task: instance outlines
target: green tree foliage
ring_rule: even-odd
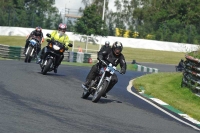
[[[102,20],[102,18],[98,13],[96,9],[97,9],[96,5],[93,4],[85,8],[83,12],[83,16],[77,20],[75,27],[75,28],[76,33],[88,35],[94,34],[92,35],[101,35],[106,36],[108,33],[107,28],[105,24]]]
[[[0,0],[0,25],[3,26],[9,26],[28,27],[33,27],[40,26],[43,28],[53,29],[57,28],[58,24],[59,23],[63,21],[58,13],[58,9],[55,7],[52,6],[55,4],[55,0]]]
[[[197,44],[200,43],[199,32],[200,34],[199,26],[200,14],[199,16],[200,8],[200,1],[198,0],[194,1],[186,0],[149,0],[141,0],[141,7],[137,7],[133,12],[133,16],[141,23],[138,23],[138,27],[143,27],[144,31],[142,33],[139,29],[139,31],[143,38],[145,38],[147,34],[151,34],[155,35],[155,39],[158,40],[177,42],[189,43],[193,43]]]
[[[131,38],[135,32],[139,33],[137,38],[152,39],[164,41],[178,42],[183,43],[191,43],[200,44],[200,26],[199,22],[200,18],[199,11],[200,13],[200,1],[198,0],[193,1],[189,0],[121,0],[115,0],[114,4],[116,10],[112,11],[108,8],[109,0],[106,0],[105,20],[108,30],[109,35],[113,35],[113,31],[117,28],[121,29],[120,36],[123,36],[126,30],[130,30],[129,35]],[[96,5],[96,10],[98,14],[102,16],[103,5],[103,1],[93,0],[82,0],[87,8],[92,3]]]

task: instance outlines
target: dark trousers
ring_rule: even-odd
[[[99,70],[99,64],[98,63],[94,65],[93,65],[91,69],[86,78],[86,82],[90,82],[95,79],[95,78],[98,74]],[[118,81],[117,75],[114,73],[112,76],[110,83],[106,91],[106,93],[109,92]]]

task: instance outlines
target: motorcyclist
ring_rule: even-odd
[[[118,66],[116,65],[120,64],[121,69],[120,73],[123,74],[127,73],[126,72],[126,64],[124,56],[121,52],[122,52],[123,48],[123,46],[121,42],[116,41],[113,45],[111,49],[101,50],[98,53],[98,58],[99,60],[103,60],[107,63],[112,63],[113,66]],[[87,76],[86,81],[86,82],[82,84],[82,87],[85,89],[87,89],[91,81],[95,79],[99,72],[99,67],[100,63],[98,62],[97,64],[93,65],[90,71]],[[113,87],[118,81],[117,75],[114,73],[105,94],[101,96],[106,97],[107,97],[106,94],[109,90],[110,91]]]
[[[43,29],[39,26],[38,26],[34,29],[36,30],[34,30],[29,34],[31,35],[28,35],[25,45],[24,51],[23,54],[25,54],[26,50],[27,49],[29,44],[29,40],[33,37],[37,38],[39,42],[39,44],[37,50],[37,55],[39,53],[41,49],[41,45],[44,40],[42,30]]]
[[[59,42],[65,45],[65,50],[68,50],[69,38],[67,34],[65,34],[67,27],[68,26],[62,23],[60,23],[58,27],[58,30],[53,31],[51,34],[51,39],[55,39],[54,40]],[[38,59],[37,64],[41,63],[44,58],[45,53],[47,46],[43,48],[39,54],[39,55]],[[60,59],[55,59],[57,60],[56,63],[55,67],[54,68],[54,73],[57,73],[57,69],[60,64],[62,61],[64,57],[63,53],[59,58]]]
[[[181,59],[178,65],[177,67],[176,65],[176,71],[183,71],[184,69],[184,61],[185,60]]]
[[[111,48],[110,46],[110,42],[109,41],[105,41],[105,45],[102,46],[100,50],[101,51]]]

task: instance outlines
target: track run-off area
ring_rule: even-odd
[[[41,70],[39,65],[34,62],[30,63],[24,63],[23,61],[9,60],[0,60],[0,128],[0,132],[5,133],[84,133],[95,133],[93,132],[102,133],[198,133],[200,130],[192,123],[183,119],[179,116],[159,107],[159,105],[153,105],[151,102],[144,98],[139,96],[130,85],[129,82],[133,79],[141,76],[145,74],[144,72],[128,71],[124,76],[117,73],[119,81],[107,95],[107,98],[101,98],[98,103],[93,103],[90,96],[88,99],[82,99],[81,97],[83,90],[81,86],[91,67],[83,67],[64,65],[59,66],[57,74],[50,72],[43,76],[40,72]]]

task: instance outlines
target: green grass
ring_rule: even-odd
[[[183,112],[196,119],[200,121],[200,97],[196,96],[190,89],[183,87],[182,89],[181,87],[182,73],[172,72],[174,73],[160,73],[148,74],[139,78],[135,79],[133,83],[133,86],[139,91],[141,86],[145,88],[145,94],[147,94],[160,99],[165,102]],[[159,82],[158,80],[159,78]]]
[[[91,67],[92,67],[92,65],[96,64],[94,63],[90,63],[92,64],[88,63],[83,63],[69,62],[62,62],[62,64],[67,65],[78,66]],[[134,64],[127,64],[127,70],[131,70],[135,71],[136,69],[136,65]],[[118,65],[117,69],[120,70],[120,68]]]
[[[154,63],[171,64],[178,64],[178,63],[182,57],[183,59],[185,55],[185,53],[179,52],[160,51],[158,50],[140,49],[134,48],[124,47],[123,52],[124,55],[127,62],[131,62],[134,60],[136,60],[136,62],[147,62]],[[4,44],[12,46],[20,46],[24,47],[25,43],[26,37],[12,36],[0,36],[0,44]],[[75,41],[74,45],[75,51],[76,53],[78,46],[80,46],[84,49],[85,47],[85,43],[77,41]],[[99,49],[99,45],[92,44],[88,44],[88,49],[93,49],[97,50]],[[46,40],[42,45],[42,47],[46,46]],[[92,52],[93,51],[88,50],[88,52]],[[71,51],[71,48],[68,50]],[[96,53],[94,50],[93,52]],[[84,52],[84,50],[82,51]]]

